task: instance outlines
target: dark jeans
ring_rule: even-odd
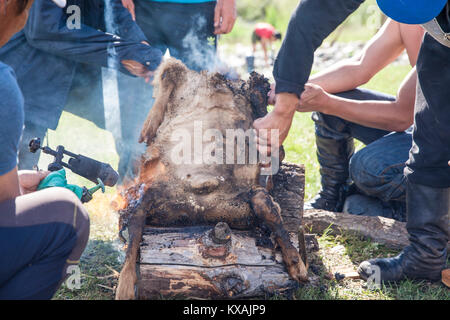
[[[214,33],[214,12],[216,1],[201,3],[188,4],[156,2],[145,0],[135,0],[136,22],[141,28],[148,39],[150,44],[158,48],[164,53],[169,50],[171,56],[181,60],[190,68],[194,70],[206,70],[213,66],[216,56],[217,37]]]
[[[89,216],[79,200],[71,191],[60,188],[50,188],[0,203],[0,299],[50,299],[66,276],[68,266],[78,264],[89,237]]]
[[[322,136],[335,139],[354,138],[368,145],[355,153],[350,159],[349,168],[349,177],[363,194],[378,198],[385,202],[393,200],[405,201],[405,179],[403,172],[408,155],[412,142],[412,135],[410,130],[403,132],[391,132],[362,126],[337,117],[315,112],[312,117],[315,122],[316,132]],[[341,93],[336,95],[344,98],[358,100],[393,100],[394,97],[384,94],[364,89],[357,89],[350,91]]]
[[[442,45],[426,33],[420,52],[417,64],[418,80],[414,120],[413,142],[405,173],[410,182],[436,188],[450,188],[450,167],[447,163],[450,159],[450,92],[449,88],[450,76],[450,48]]]

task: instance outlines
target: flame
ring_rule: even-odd
[[[128,206],[128,202],[121,192],[118,192],[114,197],[112,201],[111,202],[111,208],[116,211],[119,211],[124,209]]]
[[[140,167],[139,173],[137,177],[125,183],[119,187],[117,193],[111,202],[112,209],[118,211],[126,209],[129,205],[135,203],[135,201],[139,201],[143,195],[149,188],[158,176],[160,177],[165,175],[166,171],[166,166],[158,159],[147,161],[142,161]]]
[[[133,191],[136,185],[139,185],[138,178],[136,178],[126,182],[122,185],[117,187],[117,192],[112,201],[111,202],[111,208],[116,211],[118,211],[123,210],[127,208],[135,193]]]

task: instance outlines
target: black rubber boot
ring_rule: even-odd
[[[409,182],[407,182],[407,199],[406,203],[407,211],[407,230],[409,234],[410,245],[405,248],[399,255],[393,258],[386,258],[369,260],[360,264],[358,271],[361,277],[366,280],[379,271],[379,281],[392,282],[401,280],[405,278],[438,281],[441,277],[441,271],[446,267],[449,220],[450,202],[450,188],[434,188]]]
[[[321,181],[322,187],[317,196],[309,202],[305,204],[305,209],[319,209],[338,212],[342,211],[345,198],[345,194],[348,187],[349,169],[349,161],[354,151],[353,138],[342,138],[336,139],[323,137],[316,132],[317,155],[320,166]]]

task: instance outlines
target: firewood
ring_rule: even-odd
[[[447,269],[442,271],[442,281],[446,286],[450,288],[450,269]]]
[[[306,230],[315,233],[321,233],[329,227],[332,235],[336,235],[345,232],[350,232],[355,233],[365,238],[369,238],[376,242],[384,245],[390,248],[397,249],[401,249],[409,244],[408,235],[406,228],[406,223],[387,218],[381,217],[363,216],[332,212],[321,210],[305,210],[303,217],[303,222]],[[446,247],[450,248],[450,241]]]

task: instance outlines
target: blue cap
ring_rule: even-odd
[[[383,12],[389,17],[401,23],[412,24],[422,24],[430,21],[440,14],[448,0],[377,0],[378,5]]]

